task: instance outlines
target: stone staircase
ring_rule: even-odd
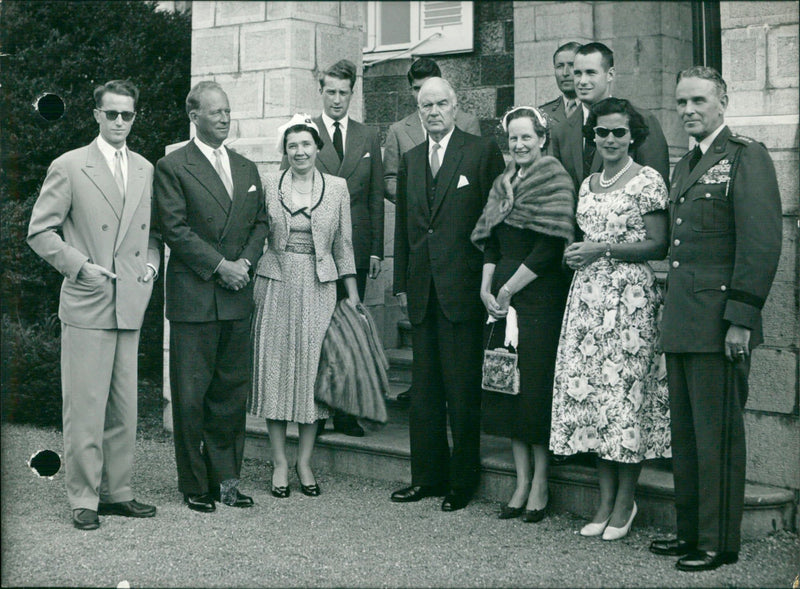
[[[321,473],[328,471],[395,482],[400,486],[410,483],[410,464],[408,430],[408,410],[394,400],[397,394],[407,389],[411,381],[411,352],[410,323],[401,321],[398,325],[400,347],[386,352],[390,362],[389,374],[391,387],[387,404],[389,419],[387,424],[376,429],[368,429],[364,438],[348,437],[330,430],[318,438],[313,461]],[[580,456],[565,464],[554,464],[550,471],[550,509],[556,512],[570,512],[586,518],[591,516],[599,497],[596,475],[589,456]],[[782,488],[747,484],[742,531],[744,538],[761,537],[778,530],[794,528],[797,505],[792,491]],[[642,471],[637,490],[638,524],[672,528],[675,521],[673,480],[669,460],[647,461]],[[481,441],[482,477],[478,493],[483,498],[500,502],[508,499],[514,490],[515,475],[509,440],[483,434]],[[269,460],[269,440],[264,420],[248,415],[245,457],[261,460]],[[296,452],[297,426],[290,424],[287,435],[290,453]]]

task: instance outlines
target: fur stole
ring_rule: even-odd
[[[551,156],[542,156],[530,166],[525,177],[521,178],[516,175],[517,168],[513,160],[508,164],[504,173],[496,178],[491,188],[487,202],[471,236],[471,240],[482,251],[492,229],[503,221],[516,228],[527,229],[548,235],[563,238],[568,245],[574,241],[575,210],[575,199],[573,183],[569,175],[557,159]]]

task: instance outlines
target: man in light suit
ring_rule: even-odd
[[[73,512],[73,526],[84,531],[99,528],[99,515],[154,517],[157,508],[135,501],[130,485],[137,423],[137,392],[138,348],[140,329],[159,267],[160,239],[151,226],[152,164],[125,146],[134,120],[139,90],[128,81],[116,80],[94,89],[94,117],[99,127],[99,135],[90,145],[65,153],[51,164],[32,212],[27,240],[31,248],[64,276],[60,299],[63,418],[67,495]]]
[[[676,93],[677,110],[686,131],[698,143],[675,167],[670,198],[671,228],[669,269],[661,329],[661,346],[666,354],[670,407],[678,538],[653,541],[649,549],[656,554],[682,557],[675,564],[680,571],[710,570],[738,561],[745,484],[746,452],[743,410],[747,400],[751,351],[763,341],[761,311],[774,279],[780,257],[782,225],[781,202],[774,166],[766,148],[758,141],[732,133],[723,120],[728,101],[726,82],[714,68],[696,66],[678,73]]]
[[[355,258],[357,287],[360,298],[364,300],[367,276],[371,279],[376,279],[380,272],[383,255],[384,231],[383,169],[378,131],[347,116],[357,76],[356,66],[348,60],[340,60],[322,73],[319,80],[323,106],[323,114],[313,119],[320,131],[323,147],[317,155],[316,166],[319,171],[346,179],[350,198],[353,249]],[[338,411],[333,416],[334,430],[350,436],[362,437],[365,432],[354,417]],[[344,298],[347,294],[340,280],[338,286],[339,298]],[[318,432],[323,432],[325,421],[320,421]]]
[[[188,508],[201,512],[215,511],[215,500],[234,507],[251,507],[254,501],[238,489],[244,447],[246,407],[251,381],[251,361],[250,320],[253,307],[252,270],[260,259],[267,231],[265,206],[259,174],[254,163],[222,145],[230,129],[230,107],[225,92],[216,82],[200,82],[191,89],[186,100],[186,110],[197,132],[194,139],[157,162],[154,189],[164,240],[171,250],[166,279],[166,316],[170,321],[170,378],[178,484]]]
[[[576,95],[573,77],[573,70],[575,55],[582,44],[572,41],[558,47],[553,56],[554,76],[561,95],[551,101],[542,105],[538,108],[549,116],[553,126],[565,120],[580,106]]]
[[[396,202],[397,175],[401,158],[410,149],[426,141],[426,132],[423,127],[421,115],[416,108],[412,113],[390,126],[386,139],[383,158],[385,191],[386,197],[392,204]],[[412,95],[416,106],[420,89],[427,80],[434,77],[443,77],[437,63],[431,58],[423,57],[416,60],[408,70],[407,76]],[[455,126],[465,132],[480,136],[481,134],[479,121],[474,115],[458,109],[455,118]]]
[[[396,502],[414,502],[426,497],[446,495],[442,511],[455,511],[467,505],[480,481],[480,420],[483,306],[479,294],[484,255],[470,242],[470,236],[487,200],[492,183],[505,167],[503,156],[494,140],[473,136],[455,127],[456,97],[451,85],[441,78],[431,78],[421,87],[418,103],[429,140],[405,153],[402,159],[398,176],[395,236],[394,290],[401,306],[407,309],[413,328],[413,369],[414,386],[411,394],[410,427],[412,485],[394,492],[391,499]],[[454,444],[451,455],[447,433],[448,414]]]
[[[573,69],[574,86],[582,107],[577,109],[563,122],[554,127],[551,134],[550,153],[559,160],[573,179],[577,194],[584,179],[592,173],[600,171],[602,164],[602,159],[592,145],[585,143],[582,131],[592,105],[610,96],[611,86],[615,75],[613,53],[607,46],[601,43],[590,43],[582,46],[575,54]],[[647,137],[632,153],[634,161],[642,165],[648,165],[660,173],[667,185],[669,181],[669,157],[667,143],[657,119],[650,113],[643,109],[637,108],[647,122],[649,133]]]
[[[390,126],[386,139],[383,157],[385,193],[387,199],[392,203],[396,202],[397,175],[400,159],[410,149],[426,141],[426,132],[423,126],[420,112],[415,108],[414,112]],[[432,59],[425,56],[414,61],[406,74],[416,107],[419,91],[423,84],[432,77],[441,77],[440,66]],[[461,110],[456,110],[455,125],[463,131],[479,136],[481,135],[479,120],[473,115]],[[396,400],[401,403],[409,404],[413,383],[409,389],[398,394]]]

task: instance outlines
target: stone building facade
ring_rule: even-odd
[[[541,104],[557,96],[551,61],[554,48],[568,40],[604,42],[615,51],[617,78],[612,92],[654,112],[665,131],[673,163],[687,151],[689,143],[675,112],[674,89],[676,72],[711,55],[711,65],[719,65],[728,84],[730,101],[726,120],[734,130],[766,143],[775,162],[782,196],[784,221],[783,250],[775,284],[764,309],[765,344],[754,353],[746,423],[748,442],[747,476],[750,481],[792,489],[800,499],[800,404],[798,394],[800,323],[798,308],[799,233],[798,132],[800,128],[798,74],[798,2],[612,2],[608,1],[558,2],[475,1],[471,4],[473,23],[472,50],[433,56],[456,88],[461,106],[479,117],[484,135],[496,134],[499,118],[511,104]],[[217,0],[192,3],[192,83],[213,78],[226,88],[234,111],[230,146],[257,162],[262,170],[275,169],[279,160],[274,149],[276,129],[294,112],[319,113],[321,106],[316,74],[340,58],[348,58],[362,69],[349,114],[379,128],[383,137],[389,125],[414,110],[405,76],[412,55],[397,55],[385,60],[363,51],[370,2],[237,2]],[[393,208],[387,201],[386,258],[380,279],[368,286],[367,301],[380,327],[386,348],[396,347],[399,312],[391,292]]]

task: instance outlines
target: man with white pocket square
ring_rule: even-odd
[[[186,99],[186,111],[197,132],[194,139],[157,162],[153,189],[164,240],[171,250],[166,276],[166,316],[170,323],[170,377],[178,485],[188,507],[197,512],[213,512],[216,500],[233,507],[252,507],[252,499],[238,491],[245,436],[246,404],[251,384],[251,354],[250,324],[253,307],[252,270],[260,259],[267,232],[266,210],[261,182],[256,164],[222,145],[230,130],[230,108],[227,96],[218,83],[205,81],[194,85]]]
[[[360,298],[364,301],[367,277],[375,280],[380,273],[384,242],[384,196],[383,173],[379,134],[376,130],[350,118],[348,112],[357,76],[356,65],[347,60],[340,60],[320,74],[319,80],[324,112],[313,120],[319,129],[323,146],[316,159],[316,166],[319,171],[346,179],[350,200],[353,250],[355,258],[357,290]],[[359,437],[364,436],[364,431],[354,417],[338,412],[333,416],[334,430],[347,435]],[[347,294],[340,280],[338,286],[338,299],[345,298]],[[325,421],[320,421],[319,432],[323,431]],[[281,169],[288,167],[285,158]]]
[[[423,84],[418,95],[418,106],[429,140],[405,152],[398,171],[395,237],[394,291],[402,307],[406,307],[412,327],[413,383],[409,421],[411,460],[411,485],[392,494],[392,502],[408,503],[432,496],[445,496],[442,511],[457,511],[468,504],[479,483],[480,471],[480,422],[483,306],[479,293],[483,264],[482,254],[469,238],[485,206],[492,183],[505,167],[503,156],[495,141],[466,133],[455,127],[457,100],[452,86],[442,78],[432,77]],[[453,443],[451,454],[447,433],[448,416]]]

